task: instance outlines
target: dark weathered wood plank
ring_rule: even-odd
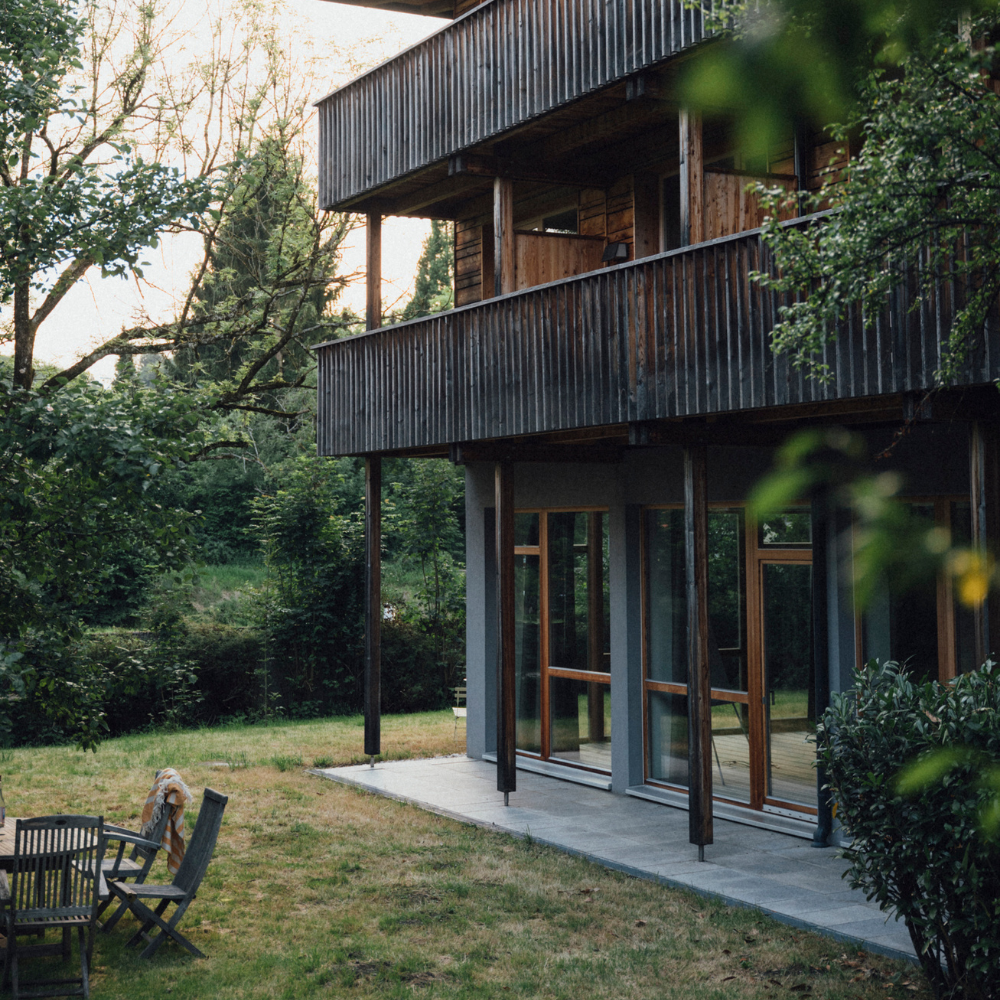
[[[364,711],[364,753],[372,758],[380,753],[381,623],[382,619],[380,550],[381,546],[381,457],[369,456],[365,463],[365,539],[366,561],[365,612]]]
[[[689,654],[688,659],[688,706],[689,728],[688,760],[689,840],[699,847],[699,859],[704,861],[704,847],[713,843],[711,717],[708,602],[707,477],[707,447],[697,446],[686,449],[684,455],[686,571],[687,589]]]
[[[382,215],[369,213],[366,218],[366,328],[370,330],[379,328],[382,324],[382,292],[381,288],[382,272],[382,262],[381,237]]]

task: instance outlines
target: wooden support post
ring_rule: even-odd
[[[588,515],[587,550],[588,586],[588,670],[601,673],[607,669],[604,663],[604,578],[603,514],[592,510]],[[605,720],[604,697],[607,685],[591,681],[588,685],[588,710],[589,738],[591,742],[603,741],[605,737]]]
[[[495,504],[496,508],[497,622],[497,789],[504,793],[504,804],[509,805],[509,793],[516,790],[516,730],[515,583],[513,466],[509,460],[495,463]]]
[[[796,179],[798,214],[802,214],[804,200],[809,188],[809,180],[812,167],[811,161],[812,143],[811,133],[808,125],[799,120],[795,122],[793,138],[793,155],[794,171]]]
[[[812,614],[814,685],[813,713],[818,721],[829,706],[830,694],[828,595],[828,552],[830,513],[829,486],[824,484],[814,491],[811,504],[812,572]],[[828,780],[825,769],[818,764],[817,772],[818,815],[812,843],[815,848],[827,848],[832,828],[832,804],[829,791],[823,789]]]
[[[996,424],[976,421],[970,425],[970,492],[972,523],[972,545],[985,555],[1000,557],[1000,453],[998,428]],[[1000,594],[992,587],[985,602],[974,610],[976,668],[1000,651]]]
[[[374,757],[380,753],[380,631],[382,616],[380,551],[381,541],[381,456],[373,455],[365,459],[365,544],[366,552],[364,697],[365,753],[374,765]]]
[[[381,282],[382,278],[381,253],[381,233],[382,215],[369,213],[366,218],[366,330],[377,329],[382,325],[382,305]]]
[[[499,295],[514,291],[515,279],[515,239],[513,215],[513,182],[506,178],[496,177],[494,181],[494,221],[493,225],[494,245],[494,294]]]
[[[702,120],[699,114],[682,109],[679,114],[680,142],[680,176],[681,246],[699,243],[705,239],[704,216],[704,165],[702,131]]]
[[[711,688],[709,649],[708,574],[707,448],[701,445],[684,449],[685,514],[685,547],[688,620],[688,675],[689,757],[689,841],[699,847],[699,860],[704,860],[704,846],[713,843],[713,816]]]

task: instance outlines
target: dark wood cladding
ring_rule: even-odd
[[[319,192],[324,208],[341,207],[387,183],[507,131],[531,119],[660,62],[704,38],[703,14],[676,0],[497,0],[481,5],[433,35],[319,101]]]
[[[933,301],[913,311],[911,289],[897,288],[869,327],[856,314],[844,323],[822,357],[831,374],[830,381],[813,381],[769,348],[779,300],[750,279],[750,272],[770,269],[771,259],[756,230],[521,291],[447,312],[323,345],[319,349],[319,451],[325,455],[364,454],[606,425],[917,391],[934,387],[953,306],[954,292],[944,285]],[[985,339],[972,350],[960,382],[980,385],[1000,377],[1000,335],[994,314]]]

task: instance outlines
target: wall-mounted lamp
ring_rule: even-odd
[[[601,258],[603,263],[626,261],[628,257],[628,244],[621,242],[614,242],[606,245]]]

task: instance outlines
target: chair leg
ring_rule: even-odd
[[[176,925],[185,912],[189,901],[185,900],[176,910],[168,924],[161,924],[161,931],[156,937],[151,939],[149,944],[139,955],[143,958],[151,958],[167,936],[171,938],[191,953],[196,957],[205,958],[205,954],[194,945],[176,929]]]
[[[128,910],[128,903],[122,900],[113,914],[105,921],[101,924],[100,929],[103,933],[109,933],[121,918]]]
[[[81,984],[84,1000],[89,1000],[89,968],[91,955],[85,939],[84,927],[79,927],[78,932],[81,967]],[[92,929],[86,933],[86,939],[92,939]]]
[[[140,928],[126,944],[130,947],[138,945],[161,916],[168,904],[169,900],[161,900],[154,912],[137,900],[133,900],[130,908],[141,924]]]
[[[19,989],[18,960],[16,944],[16,934],[12,934],[8,940],[8,944],[11,980],[11,991],[13,1000],[19,1000]]]

